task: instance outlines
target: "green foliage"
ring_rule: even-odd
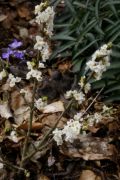
[[[104,95],[107,99],[107,101],[112,101],[117,99],[114,95],[120,94],[120,54],[120,1],[118,0],[78,0],[64,0],[64,3],[60,5],[61,0],[52,0],[52,4],[55,6],[56,10],[57,17],[55,23],[55,27],[56,35],[52,38],[56,40],[56,47],[54,52],[51,58],[54,59],[58,56],[66,58],[71,57],[74,66],[72,71],[78,72],[81,76],[81,72],[84,72],[83,68],[86,62],[94,52],[97,49],[104,43],[113,42],[113,51],[111,59],[111,66],[108,71],[104,73],[102,81],[92,83],[93,89],[101,88],[103,85],[107,85],[105,89]]]

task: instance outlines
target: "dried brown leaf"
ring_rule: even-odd
[[[59,101],[52,103],[44,107],[43,112],[44,113],[51,113],[60,112],[64,111],[64,106],[62,101]]]
[[[43,126],[43,124],[39,122],[33,122],[32,125],[31,131],[32,129],[32,131],[36,130],[40,130]],[[19,129],[28,130],[28,122],[26,122],[22,124],[18,127]]]
[[[0,116],[7,119],[11,117],[12,117],[12,112],[11,114],[10,108],[8,104],[8,102],[2,102],[4,103],[0,103]]]
[[[42,119],[42,124],[45,125],[49,126],[50,127],[54,127],[55,124],[59,115],[57,114],[52,114],[50,115],[44,116]],[[57,126],[57,127],[62,128],[63,128],[65,123],[66,123],[67,119],[63,117],[62,117]]]
[[[15,111],[14,112],[15,123],[18,125],[22,124],[24,120],[25,121],[29,121],[28,120],[30,117],[30,108],[27,106],[23,106],[25,105],[22,106]]]
[[[83,158],[85,160],[99,160],[108,159],[115,160],[117,152],[117,151],[114,145],[110,144],[109,143],[109,139],[105,138],[98,138],[85,135],[87,136],[82,137],[81,135],[73,144],[68,143],[64,143],[61,147],[61,151],[63,154],[72,158],[72,157],[76,157]]]
[[[18,14],[21,18],[25,18],[26,20],[30,20],[31,18],[31,16],[30,9],[23,4],[24,5],[19,6],[17,10]]]
[[[11,100],[10,105],[12,110],[15,111],[21,107],[26,104],[24,99],[22,95],[21,95],[19,91],[15,90],[11,93]],[[32,93],[31,86],[26,86],[24,89],[28,92],[25,94],[25,98],[28,103],[30,103],[32,100]]]
[[[7,17],[6,15],[2,14],[0,16],[0,22],[4,21]]]
[[[43,175],[39,175],[41,176],[37,179],[40,180],[50,180],[47,176]]]
[[[101,180],[101,177],[96,175],[93,171],[89,170],[83,170],[80,176],[79,180]]]

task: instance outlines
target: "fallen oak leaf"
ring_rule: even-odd
[[[3,14],[1,15],[0,16],[0,22],[4,21],[7,17],[7,16]]]
[[[31,85],[29,86],[24,87],[24,90],[27,92],[24,94],[25,98],[25,99],[24,99],[22,95],[18,90],[14,90],[11,94],[11,98],[10,105],[12,110],[15,111],[24,105],[26,105],[26,102],[25,101],[26,98],[27,103],[31,103],[32,99],[32,89]]]
[[[42,117],[41,121],[44,126],[48,126],[52,128],[52,126],[53,128],[56,122],[58,117],[58,113],[53,113],[55,114],[49,114],[43,117]],[[63,117],[62,117],[59,122],[57,126],[59,128],[63,128],[66,122],[67,122],[67,118]]]
[[[31,132],[32,131],[39,130],[43,128],[43,124],[39,122],[32,122]],[[22,123],[19,127],[18,125],[18,129],[28,130],[28,122],[24,122],[26,123]]]
[[[63,102],[61,101],[56,101],[58,102],[54,102],[48,105],[43,108],[43,113],[49,113],[62,112],[65,110],[64,107]]]
[[[99,138],[86,135],[87,136],[81,136],[73,143],[64,143],[60,148],[61,153],[63,153],[65,155],[70,157],[71,158],[75,158],[75,157],[79,158],[83,158],[85,160],[101,160],[106,159],[115,160],[116,158],[117,151],[114,145],[110,144],[109,143],[109,139],[105,138]]]
[[[1,102],[0,105],[0,116],[7,119],[11,117],[12,117],[12,112],[11,114],[10,108],[8,104],[8,102]]]
[[[21,107],[17,109],[14,113],[14,119],[16,124],[19,125],[23,123],[23,121],[28,121],[30,117],[30,108],[27,106],[21,106]]]

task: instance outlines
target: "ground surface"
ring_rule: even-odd
[[[68,179],[79,180],[119,180],[120,178],[120,128],[120,108],[119,104],[113,104],[113,112],[111,116],[113,118],[104,119],[103,122],[96,127],[89,129],[87,136],[81,137],[73,143],[64,144],[60,147],[57,146],[55,142],[48,141],[47,146],[43,148],[42,152],[35,154],[39,157],[34,157],[30,160],[28,159],[25,167],[29,172],[25,174],[23,173],[16,173],[18,169],[14,167],[9,167],[12,165],[18,165],[20,160],[20,152],[24,137],[24,131],[27,131],[28,126],[25,121],[21,126],[19,123],[21,116],[16,121],[13,117],[7,120],[1,117],[0,118],[0,149],[1,157],[6,161],[4,168],[0,170],[0,180],[4,179],[9,180],[16,179],[47,180],[51,179],[56,180]],[[26,59],[28,60],[36,56],[33,51],[30,55],[31,50],[32,52],[33,44],[32,37],[36,34],[37,28],[29,23],[34,17],[33,11],[36,4],[41,1],[34,1],[16,0],[11,0],[8,2],[0,0],[0,51],[1,55],[4,47],[5,49],[11,41],[16,38],[23,42],[23,46],[22,48],[28,52],[28,57],[26,54]],[[71,64],[70,60],[61,61],[61,59],[57,59],[55,64],[51,67],[51,63],[48,63],[48,69],[45,70],[45,82],[38,90],[37,95],[48,96],[49,103],[52,103],[60,101],[60,104],[63,100],[63,93],[72,87],[74,80],[74,75],[71,71]],[[38,118],[34,123],[32,127],[32,140],[33,146],[30,146],[29,151],[34,148],[34,144],[52,127],[56,121],[56,118],[61,114],[58,112],[41,114],[37,111]],[[24,76],[26,69],[24,63],[11,57],[12,66],[9,71],[24,78]],[[10,105],[13,112],[19,107],[22,106],[22,101],[18,94],[17,89],[14,89],[11,93]],[[9,132],[6,130],[17,126],[17,130],[20,134],[18,143],[15,143],[9,139]],[[58,125],[61,129],[72,113],[70,109],[61,119]],[[93,111],[98,111],[102,104],[99,98],[90,110]],[[23,81],[22,85],[31,90],[33,84]],[[1,84],[0,91],[0,98],[3,98],[3,88]],[[87,107],[87,102],[84,106]],[[58,108],[61,108],[61,103]],[[56,106],[58,107],[58,102]]]

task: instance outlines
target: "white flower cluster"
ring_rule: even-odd
[[[62,145],[63,141],[63,137],[64,135],[64,140],[67,141],[71,142],[72,143],[76,138],[77,140],[78,135],[80,134],[81,126],[80,122],[78,120],[70,119],[67,123],[62,130],[59,130],[57,127],[53,132],[53,136],[54,134],[53,138],[57,143],[57,145]]]
[[[45,100],[44,102],[42,98],[37,99],[39,100],[35,100],[34,106],[39,110],[43,110],[43,109],[47,104],[47,102]]]
[[[84,76],[82,76],[79,83],[78,84],[84,91],[86,95],[91,89],[91,85],[88,81],[86,84],[85,80],[86,82],[86,77]]]
[[[44,24],[45,25],[44,30],[49,37],[51,37],[53,33],[52,34],[53,28],[53,22],[55,13],[53,9],[53,7],[48,6],[46,9],[45,4],[46,3],[41,3],[41,4],[36,6],[35,9],[35,14],[37,15],[35,20],[37,24],[41,25],[40,26]]]
[[[82,104],[83,101],[85,101],[85,94],[81,91],[82,92],[78,92],[77,90],[69,90],[71,91],[67,91],[65,95],[65,98],[68,99],[72,97],[74,97],[75,100],[78,101],[78,104]]]
[[[3,69],[0,73],[0,80],[2,80],[5,76],[6,78],[6,74],[7,75],[5,70]]]
[[[82,112],[80,112],[75,115],[74,114],[74,118],[69,120],[62,130],[61,130],[57,128],[53,131],[53,138],[57,143],[57,145],[62,145],[64,139],[67,143],[67,141],[72,143],[74,140],[78,138],[79,134],[85,135],[83,134],[85,134],[87,129],[88,129],[88,126],[93,126],[93,125],[98,123],[101,122],[104,116],[102,113],[103,113],[103,111],[98,113],[98,112],[93,113],[95,114],[89,114],[91,115],[87,114],[87,115],[83,117],[84,111]]]
[[[14,87],[16,83],[20,82],[21,80],[21,78],[19,77],[15,77],[13,76],[15,75],[9,74],[7,82],[8,83],[10,87]]]
[[[106,117],[108,118],[108,114],[106,112],[110,111],[111,108],[110,108],[105,105],[104,104],[102,111],[100,112],[96,112],[92,114],[85,114],[85,111],[82,111],[74,115],[73,119],[70,119],[67,123],[62,130],[57,128],[53,131],[53,138],[57,143],[57,145],[62,145],[63,141],[63,140],[67,142],[68,141],[72,143],[74,140],[78,138],[79,134],[83,135],[86,134],[86,130],[87,130],[89,126],[92,126],[102,121],[103,118]],[[110,113],[109,116],[111,116]]]
[[[39,5],[35,6],[35,14],[37,15],[35,19],[36,22],[39,26],[40,30],[44,30],[42,31],[49,37],[51,37],[53,33],[53,22],[55,13],[54,12],[53,7],[48,6],[48,8],[46,3],[42,3]],[[49,43],[49,42],[46,41],[43,37],[39,35],[40,36],[36,36],[36,44],[34,45],[34,49],[39,50],[41,54],[42,60],[44,62],[46,62],[47,58],[48,60],[51,54]]]
[[[36,44],[34,45],[34,49],[36,49],[40,51],[41,53],[43,63],[44,62],[46,62],[47,58],[48,60],[51,54],[48,43],[45,41],[44,41],[43,37],[39,36],[36,36]]]
[[[87,116],[83,118],[87,120],[87,125],[89,126],[93,126],[93,125],[98,123],[101,122],[101,121],[103,117],[101,113],[95,112],[96,113],[89,115],[91,114],[87,114]]]
[[[96,74],[95,75],[96,80],[100,80],[102,76],[103,72],[105,72],[108,66],[109,68],[110,64],[110,55],[111,51],[112,50],[108,49],[108,45],[106,44],[105,44],[93,54],[91,60],[90,60],[86,63],[87,67],[87,69],[89,69]]]
[[[26,79],[35,78],[39,81],[42,81],[42,72],[36,69],[33,69],[33,67],[31,63],[29,62],[27,62],[28,69],[30,70],[26,75]]]

